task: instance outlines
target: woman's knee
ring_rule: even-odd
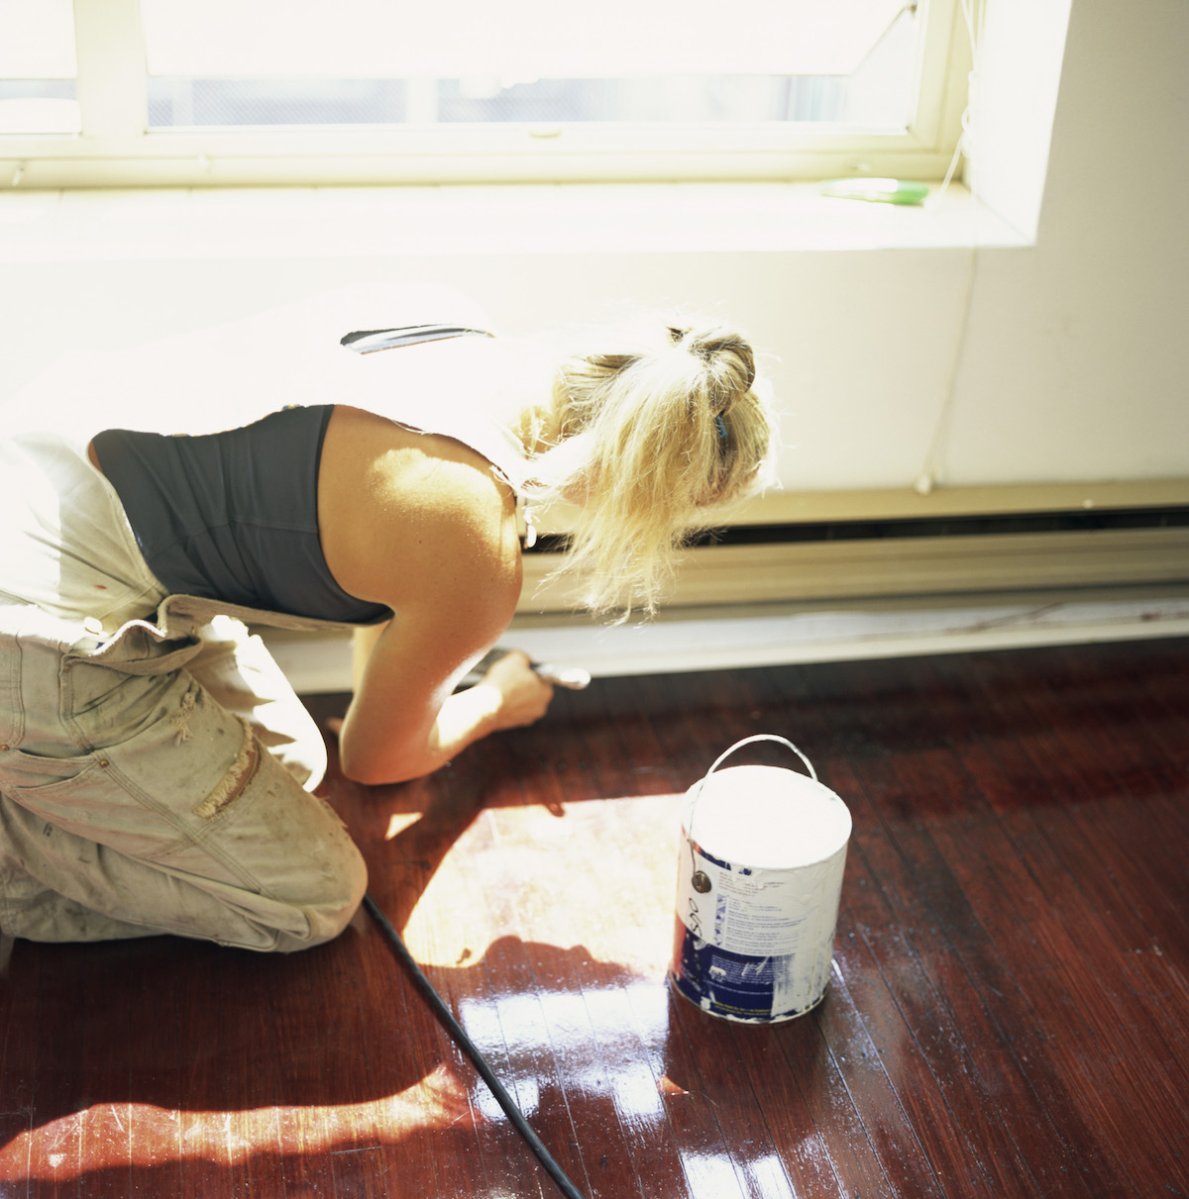
[[[304,931],[299,933],[278,930],[275,950],[279,952],[293,952],[321,945],[338,937],[348,926],[358,910],[367,889],[367,869],[362,855],[354,843],[348,841],[347,845],[338,847],[334,856],[334,873],[313,881],[298,905],[305,927]]]
[[[235,854],[239,865],[250,875],[260,893],[280,905],[274,927],[278,930],[276,950],[290,951],[319,945],[338,936],[351,921],[367,889],[367,870],[364,858],[340,816],[324,798],[299,789],[280,762],[261,752],[254,773],[236,804],[244,803],[243,811],[227,813],[232,818],[219,842],[225,851]]]

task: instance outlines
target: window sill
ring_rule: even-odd
[[[326,258],[409,256],[839,252],[1021,246],[1028,242],[961,185],[914,208],[825,197],[814,184],[788,183],[712,184],[676,183],[366,188],[135,190],[8,193],[0,203],[0,262],[99,260]]]

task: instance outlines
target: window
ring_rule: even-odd
[[[375,182],[485,180],[808,178],[839,174],[889,174],[938,179],[957,142],[967,73],[953,0],[606,0],[581,6],[556,0],[459,0],[448,6],[393,0],[58,0],[0,0],[0,187],[6,166],[27,185]]]
[[[0,0],[0,135],[37,133],[76,134],[81,130],[75,82],[77,72],[74,45],[74,32],[69,0]]]

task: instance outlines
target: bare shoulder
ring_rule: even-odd
[[[478,453],[449,438],[415,433],[358,408],[337,407],[326,433],[319,482],[318,512],[323,549],[331,572],[347,593],[406,612],[419,611],[429,622],[467,620],[502,630],[514,610],[522,582],[514,496]]]

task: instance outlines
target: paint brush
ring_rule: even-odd
[[[557,686],[571,690],[582,690],[589,686],[592,677],[589,671],[578,667],[557,665],[548,663],[531,662],[531,668],[543,680]]]
[[[539,677],[553,685],[572,690],[581,690],[589,686],[592,678],[591,673],[581,668],[530,660],[530,667]],[[489,668],[497,661],[511,651],[507,649],[497,648],[485,655],[468,673],[460,683],[460,687],[469,687],[477,684]]]

